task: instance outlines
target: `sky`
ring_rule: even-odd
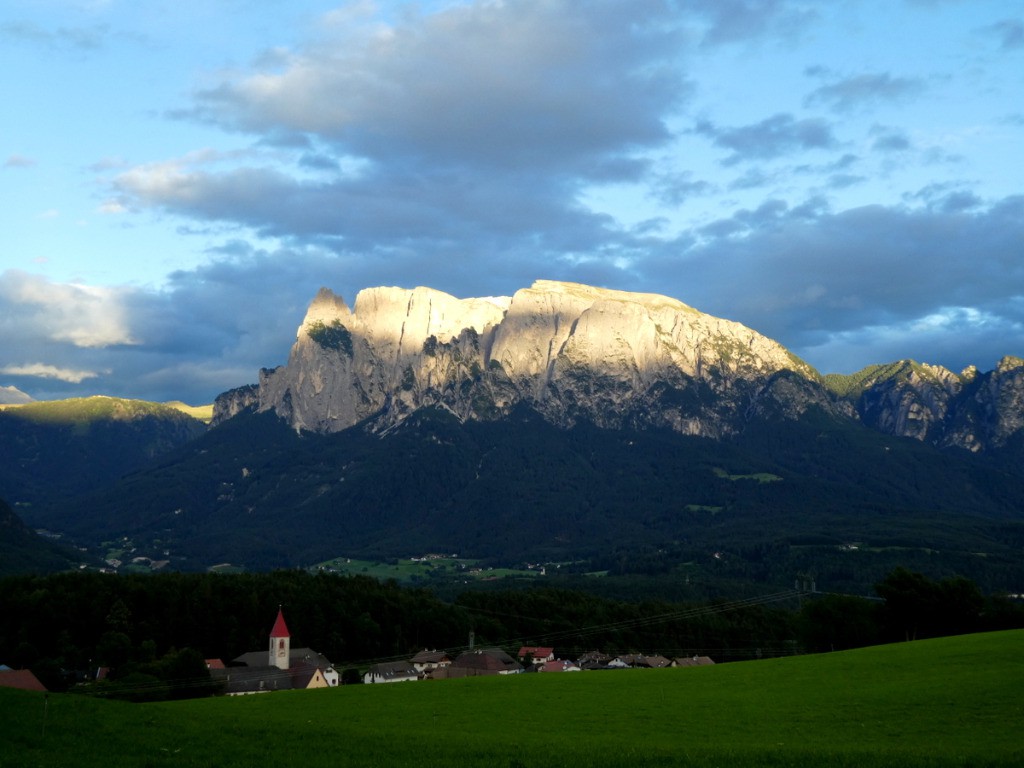
[[[0,14],[0,234],[0,383],[40,400],[100,394],[197,404],[257,379],[259,369],[284,364],[308,304],[323,285],[352,302],[361,288],[425,285],[460,297],[509,295],[541,278],[668,295],[709,314],[738,321],[780,342],[824,373],[851,373],[871,364],[911,359],[960,371],[970,364],[990,371],[1004,355],[1024,356],[1024,5],[1011,0],[467,0],[410,2],[302,0],[4,0]]]

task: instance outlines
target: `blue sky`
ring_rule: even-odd
[[[708,313],[737,320],[781,342],[823,372],[853,372],[868,364],[910,358],[959,370],[971,364],[988,371],[1003,355],[1024,353],[1024,4],[991,0],[543,0],[420,3],[220,0],[7,0],[0,8],[0,84],[7,103],[0,125],[0,382],[40,399],[98,393],[199,403],[257,378],[258,368],[283,364],[307,304],[321,285],[351,299],[363,287],[427,285],[460,296],[507,295],[541,277],[667,294]]]

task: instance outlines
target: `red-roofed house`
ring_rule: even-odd
[[[0,671],[0,687],[5,687],[31,691],[46,692],[46,688],[30,670],[26,669],[16,670],[12,669]]]
[[[523,646],[518,653],[518,658],[521,663],[528,658],[534,663],[541,663],[554,660],[555,656],[553,648],[545,647]]]

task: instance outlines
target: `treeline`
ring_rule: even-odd
[[[878,585],[879,600],[784,591],[753,598],[693,604],[662,601],[624,602],[577,591],[539,587],[510,591],[468,591],[445,603],[428,590],[407,588],[366,577],[281,571],[265,574],[179,574],[114,576],[90,572],[0,579],[0,663],[32,669],[52,691],[74,683],[73,674],[108,666],[114,693],[118,684],[147,698],[195,695],[208,683],[203,658],[219,658],[228,661],[248,651],[263,650],[279,605],[284,607],[294,647],[312,647],[332,660],[348,679],[374,661],[405,658],[426,647],[456,652],[474,642],[479,646],[499,645],[514,653],[520,645],[552,645],[560,657],[573,658],[586,651],[658,653],[670,657],[704,653],[721,662],[983,630],[1024,627],[1024,607],[1009,600],[985,597],[974,583],[960,577],[936,581],[899,568]]]
[[[805,600],[799,615],[801,644],[807,652],[839,650],[876,644],[1024,627],[1024,603],[1002,596],[986,596],[972,580],[959,576],[933,580],[916,572],[899,566],[876,585],[877,601],[843,595],[815,594]]]

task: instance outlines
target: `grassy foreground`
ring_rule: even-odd
[[[1016,631],[908,643],[826,655],[777,659],[701,668],[537,675],[335,689],[145,705],[93,700],[71,695],[43,695],[0,689],[0,766],[65,766],[117,768],[121,766],[482,766],[508,768],[571,766],[984,766],[1024,764],[1024,702],[1024,632]]]

